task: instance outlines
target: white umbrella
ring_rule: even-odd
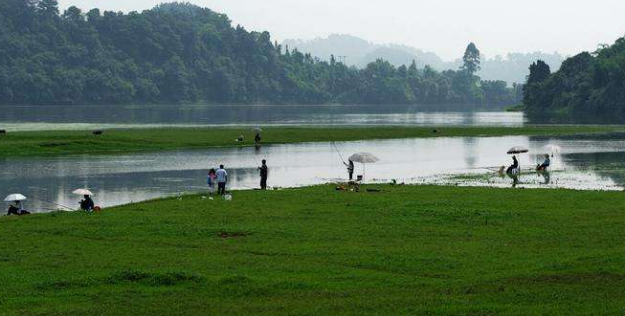
[[[507,152],[507,154],[512,155],[517,154],[528,153],[529,151],[530,150],[525,147],[521,146],[517,146],[510,148]],[[520,162],[519,161],[518,169],[520,172],[521,168]]]
[[[559,146],[550,144],[545,146],[544,145],[544,149],[548,150],[546,151],[551,151],[551,155],[553,158],[554,154],[555,153],[560,153],[562,150],[563,149]]]
[[[263,131],[262,128],[258,127],[254,128],[251,130],[257,133],[261,133]]]
[[[363,180],[364,180],[366,164],[369,163],[375,163],[381,160],[374,155],[370,153],[364,152],[358,152],[360,153],[356,153],[349,157],[349,160],[355,162],[364,164],[363,165]]]
[[[374,155],[370,153],[364,152],[359,152],[361,153],[356,153],[349,157],[349,160],[356,162],[365,164],[368,163],[375,163],[381,160]]]
[[[17,194],[12,194],[7,196],[4,200],[6,202],[23,201],[28,199],[24,196],[24,195],[16,193]]]
[[[530,152],[528,151],[530,150],[522,146],[515,146],[508,150],[507,154],[517,154]]]
[[[72,193],[76,195],[84,196],[86,195],[90,196],[94,196],[94,195],[90,190],[86,189],[77,189],[72,192]]]

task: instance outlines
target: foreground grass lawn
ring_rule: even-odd
[[[376,186],[381,192],[336,192],[331,185],[291,190],[235,192],[233,202],[203,200],[198,196],[149,202],[109,209],[100,214],[66,213],[0,218],[0,315],[492,315],[622,315],[625,311],[625,199],[622,192],[583,192],[560,190],[525,190],[416,186]]]
[[[18,132],[0,136],[0,157],[103,153],[112,153],[219,147],[252,146],[254,135],[250,128],[166,128],[162,129],[107,130],[102,136],[95,136],[89,131],[64,131]],[[374,139],[384,139],[469,136],[467,137],[524,135],[531,136],[560,136],[577,134],[625,132],[625,126],[529,126],[525,127],[449,127],[437,129],[435,134],[433,127],[336,127],[300,128],[272,127],[263,129],[263,144],[275,144],[334,141],[350,141]],[[245,141],[240,143],[234,141],[240,135],[244,135]]]

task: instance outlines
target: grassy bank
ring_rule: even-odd
[[[253,134],[249,128],[206,128],[202,129],[178,128],[159,129],[107,130],[102,136],[95,136],[89,131],[66,131],[18,132],[0,136],[0,157],[103,153],[111,153],[218,147],[243,146],[253,145]],[[376,139],[467,136],[471,137],[520,135],[537,136],[541,135],[558,136],[575,134],[621,132],[625,131],[625,127],[605,126],[531,126],[527,127],[450,127],[437,129],[426,127],[388,127],[352,128],[345,127],[335,128],[288,128],[282,127],[266,128],[263,134],[263,144],[278,144],[308,142],[345,141]],[[245,142],[239,143],[234,141],[240,135],[245,135]]]
[[[0,283],[2,287],[0,315],[393,315],[621,315],[625,309],[625,245],[623,239],[625,200],[621,193],[414,186],[399,187],[377,186],[382,192],[337,192],[330,185],[308,188],[268,192],[252,191],[236,192],[232,202],[203,200],[194,195],[179,200],[161,200],[109,209],[100,214],[64,213],[0,219]]]

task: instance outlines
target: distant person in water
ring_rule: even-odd
[[[354,164],[352,160],[348,160],[348,163],[343,162],[345,163],[344,164],[347,168],[349,179],[349,181],[352,181],[353,179],[354,168]]]
[[[88,195],[84,195],[84,199],[80,201],[80,209],[86,212],[91,213],[94,209],[95,205],[93,199]]]
[[[260,184],[261,190],[266,190],[267,188],[268,171],[268,167],[266,163],[266,160],[263,159],[262,161],[262,165],[258,169],[260,172],[260,179],[261,177]]]
[[[261,136],[259,132],[257,132],[254,139],[255,143],[258,144],[261,142]]]
[[[537,171],[545,171],[549,168],[550,164],[550,156],[547,154],[546,153],[544,162],[541,164],[537,165]]]
[[[211,168],[208,173],[207,178],[207,184],[209,187],[209,192],[210,196],[214,195],[215,191],[216,183],[216,170],[213,168]]]
[[[218,188],[218,194],[221,195],[225,195],[226,184],[227,184],[228,179],[228,175],[225,169],[224,170],[224,165],[220,165],[219,169],[216,172],[216,177]]]
[[[513,164],[508,167],[506,171],[507,174],[511,174],[516,173],[517,170],[519,166],[518,160],[517,160],[516,156],[512,156],[513,162]]]

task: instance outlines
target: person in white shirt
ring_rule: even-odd
[[[216,172],[216,179],[218,186],[218,193],[219,195],[223,195],[225,194],[225,190],[228,178],[228,175],[222,164]]]

